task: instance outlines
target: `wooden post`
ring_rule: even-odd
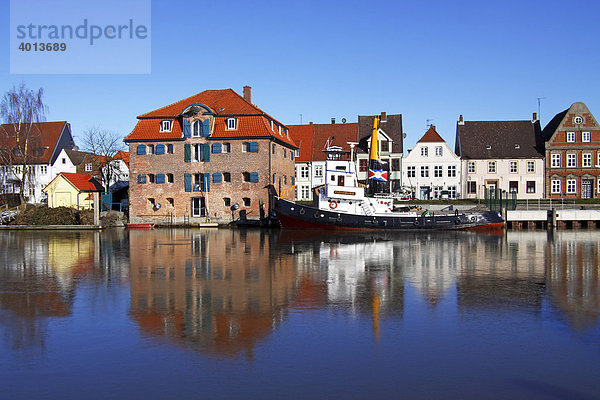
[[[100,214],[100,207],[99,192],[93,192],[94,215],[94,225],[98,226],[99,224],[100,226],[100,218],[99,220]]]

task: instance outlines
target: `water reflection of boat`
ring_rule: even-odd
[[[326,150],[327,158],[325,169],[325,186],[316,189],[314,205],[298,204],[274,195],[274,209],[281,228],[300,229],[343,230],[449,230],[498,229],[503,227],[504,221],[498,211],[473,211],[461,212],[457,210],[435,214],[417,207],[394,207],[394,197],[389,193],[389,183],[387,179],[387,166],[379,161],[377,135],[377,117],[375,119],[371,141],[370,161],[368,184],[366,188],[359,186],[356,167],[353,157],[353,148],[345,153],[340,147],[331,147]]]

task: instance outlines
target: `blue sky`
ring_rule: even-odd
[[[152,73],[145,75],[10,75],[9,70],[9,0],[0,0],[0,19],[4,38],[0,43],[0,92],[4,92],[22,81],[32,88],[44,87],[49,108],[48,120],[68,120],[76,138],[89,128],[95,126],[116,131],[125,137],[136,124],[136,116],[208,89],[232,88],[240,93],[244,85],[252,85],[252,102],[287,125],[307,122],[328,123],[332,117],[355,122],[358,115],[371,115],[385,111],[389,114],[402,114],[406,135],[405,148],[410,148],[425,133],[428,120],[437,126],[438,131],[453,147],[456,122],[460,113],[467,120],[501,120],[530,119],[533,112],[537,112],[537,98],[541,96],[541,119],[544,126],[553,115],[582,100],[600,119],[599,30],[596,19],[600,6],[597,1],[430,1],[426,2],[404,1],[222,1],[218,2],[170,1],[152,1]]]

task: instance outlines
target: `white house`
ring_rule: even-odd
[[[64,149],[69,149],[75,146],[71,133],[70,124],[64,121],[57,122],[42,122],[33,124],[31,138],[28,144],[28,156],[24,159],[17,154],[11,158],[4,157],[0,158],[0,187],[3,194],[19,193],[19,183],[25,167],[28,171],[24,196],[29,203],[39,203],[45,201],[47,197],[42,190],[61,172],[75,172],[75,168],[66,154]],[[0,128],[0,136],[2,143],[6,143],[7,147],[12,148],[15,154],[16,133],[12,124],[2,124]]]
[[[525,120],[515,121],[464,121],[461,115],[457,124],[455,150],[462,160],[463,173],[462,182],[464,198],[485,198],[485,189],[497,189],[516,194],[517,199],[537,199],[544,198],[544,152],[539,120],[534,112],[532,121]]]
[[[416,198],[424,200],[448,198],[453,199],[460,197],[461,189],[461,160],[436,131],[435,126],[431,125],[429,129],[417,143],[414,149],[403,158],[403,184],[411,188]]]

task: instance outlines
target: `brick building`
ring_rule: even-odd
[[[600,127],[592,114],[583,102],[575,102],[571,107],[556,115],[543,130],[542,134],[545,146],[545,170],[546,192],[549,198],[587,198],[600,197]]]
[[[130,223],[185,223],[199,223],[210,219],[214,222],[231,222],[232,214],[231,207],[237,204],[240,212],[245,213],[249,219],[257,219],[269,212],[268,192],[266,186],[272,184],[287,199],[293,198],[293,191],[284,191],[294,185],[294,152],[297,148],[289,136],[287,127],[255,106],[251,104],[250,87],[245,86],[243,98],[231,89],[219,90],[208,90],[153,111],[138,116],[139,121],[134,129],[124,140],[130,147]]]

